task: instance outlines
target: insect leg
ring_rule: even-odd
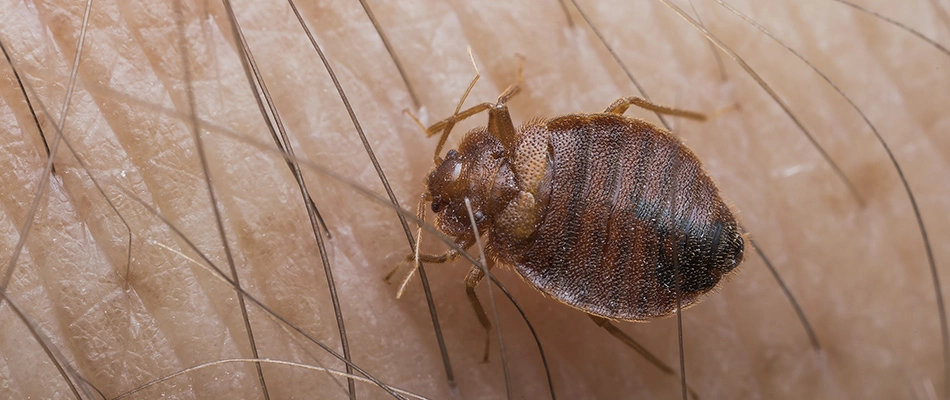
[[[488,128],[490,132],[501,140],[506,149],[512,149],[517,139],[517,134],[510,117],[506,103],[520,91],[522,82],[523,58],[519,58],[518,76],[516,82],[508,87],[497,99],[495,104],[486,102],[472,107],[464,111],[459,111],[463,102],[480,76],[476,66],[476,75],[464,94],[457,107],[455,113],[451,116],[430,126],[426,131],[427,138],[441,132],[441,136],[435,151],[434,159],[436,164],[442,163],[439,155],[452,129],[456,123],[489,109],[489,117]],[[473,66],[475,65],[473,58]]]
[[[497,99],[497,101],[489,111],[488,131],[500,140],[506,151],[509,159],[513,156],[513,151],[518,139],[518,132],[515,128],[511,119],[507,104],[510,99],[520,91],[523,80],[522,72],[523,68],[523,59],[519,58],[518,76],[516,82],[508,87]]]
[[[420,262],[441,264],[444,263],[450,263],[456,260],[460,255],[462,254],[455,250],[451,249],[442,254],[430,254],[422,253],[418,255],[418,261]],[[392,277],[402,265],[416,261],[416,257],[415,254],[408,254],[404,261],[398,265],[389,273],[385,276],[384,281],[389,282]]]
[[[486,334],[484,356],[483,361],[487,362],[489,357],[490,336],[491,330],[491,323],[478,298],[475,292],[475,288],[484,277],[484,271],[477,265],[471,268],[464,280],[466,287],[466,292],[473,308],[480,322],[484,328]],[[490,259],[486,259],[486,267],[490,270],[494,264]]]
[[[448,263],[452,262],[458,258],[462,254],[454,249],[451,249],[440,255],[432,254],[419,254],[419,261],[429,263]],[[413,256],[411,255],[406,257],[411,261]]]
[[[404,262],[399,264],[393,271],[388,274],[384,280],[388,283],[393,274],[405,263],[412,263],[412,268],[400,285],[396,295],[397,299],[401,297],[411,278],[418,269],[422,262],[433,263],[441,263],[439,264],[449,263],[457,259],[461,254],[458,250],[451,249],[440,255],[430,254],[418,254],[418,247],[416,252],[407,256]],[[469,239],[465,238],[456,243],[465,250],[474,243],[474,239]]]
[[[523,66],[524,60],[523,56],[519,55],[519,59],[517,79],[515,83],[509,86],[497,99],[496,104],[501,105],[506,104],[510,99],[512,97],[520,91],[521,85],[523,82]]]
[[[654,112],[687,118],[702,121],[706,120],[706,116],[700,113],[661,105],[653,103],[643,98],[630,96],[632,97],[622,97],[611,104],[604,112],[606,113],[623,114],[631,104]]]
[[[405,260],[386,276],[384,280],[388,282],[392,275],[405,263],[412,263],[417,260],[420,262],[441,264],[450,263],[456,260],[461,254],[458,250],[450,249],[441,254],[433,254],[421,253],[417,255],[413,253],[406,256]],[[471,247],[474,243],[474,239],[465,238],[456,242],[458,246],[464,249]]]
[[[594,323],[608,331],[611,335],[618,339],[638,353],[657,368],[668,375],[677,376],[676,372],[657,357],[651,353],[643,346],[637,342],[631,337],[619,329],[609,320],[605,318],[591,314],[587,314],[594,322]],[[691,388],[687,386],[690,396],[695,399],[699,398],[698,394]]]
[[[385,276],[384,281],[388,284],[393,275],[399,270],[401,266],[415,260],[415,255],[419,253],[419,249],[421,245],[421,237],[422,229],[421,226],[417,229],[413,254],[394,268]],[[419,221],[425,222],[426,218],[426,202],[431,199],[428,192],[421,194],[419,201],[417,203],[417,217]],[[415,118],[410,112],[409,114],[415,121]],[[413,272],[416,270],[413,267]]]

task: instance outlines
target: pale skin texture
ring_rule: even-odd
[[[730,60],[724,60],[728,80],[723,82],[707,42],[660,2],[582,3],[655,102],[710,113],[737,104],[705,123],[667,119],[704,163],[745,225],[782,273],[814,325],[825,353],[814,352],[787,301],[750,247],[742,268],[703,302],[683,313],[688,382],[704,398],[929,398],[943,394],[942,348],[932,281],[910,204],[886,155],[856,113],[801,62],[713,2],[696,2],[705,23],[772,85],[856,185],[867,205],[861,207],[780,108]],[[234,289],[163,245],[196,259],[196,254],[160,220],[121,192],[127,190],[157,208],[222,269],[228,269],[189,123],[149,104],[188,113],[173,6],[157,2],[149,7],[95,1],[64,133],[132,227],[132,261],[127,279],[127,230],[65,146],[56,157],[57,175],[43,196],[7,291],[81,375],[109,398],[185,368],[217,360],[252,357]],[[466,104],[490,101],[516,78],[517,54],[524,55],[524,87],[510,104],[515,123],[535,117],[602,110],[621,95],[640,95],[572,8],[573,29],[556,3],[372,2],[425,110],[416,109],[377,35],[357,2],[340,2],[301,9],[332,63],[402,207],[413,212],[436,145],[402,111],[410,108],[428,124],[450,115],[473,73],[465,48],[471,45],[483,75]],[[273,146],[237,59],[226,15],[218,2],[186,6],[184,16],[198,115],[244,139],[213,130],[203,133],[213,182],[236,267],[246,290],[315,338],[339,351],[339,339],[317,247],[293,178],[278,154],[250,143]],[[947,190],[950,180],[950,117],[946,112],[950,58],[911,35],[837,3],[792,1],[767,5],[736,4],[804,54],[855,100],[892,147],[918,198],[944,280],[950,260]],[[328,245],[355,363],[388,384],[436,399],[451,396],[418,277],[400,300],[381,278],[411,251],[393,211],[305,166],[308,185],[335,238]],[[238,16],[298,154],[372,191],[385,195],[331,82],[285,2],[258,1],[235,4]],[[679,398],[678,380],[660,373],[577,311],[539,294],[505,267],[493,270],[527,312],[543,343],[557,394],[560,398]],[[84,4],[6,2],[1,5],[0,36],[31,92],[46,133],[51,140],[66,92]],[[0,249],[5,273],[48,159],[9,66],[0,67],[2,139]],[[481,363],[484,334],[465,297],[462,281],[469,264],[427,266],[460,396],[497,399],[505,394],[498,340],[493,336],[490,363]],[[69,398],[72,392],[23,324],[6,304],[0,310],[0,398]],[[234,363],[204,369],[151,386],[136,398],[262,398],[254,365]],[[548,390],[535,344],[509,302],[497,297],[515,397],[544,398]],[[260,357],[342,369],[342,363],[283,329],[258,308],[248,306]],[[271,398],[346,398],[345,389],[322,373],[286,366],[263,366]],[[932,2],[863,2],[943,43],[950,43],[950,31]],[[675,318],[646,323],[619,326],[673,366],[677,363]],[[359,398],[383,398],[387,394],[370,385],[357,383]],[[423,250],[440,253],[447,247],[425,234]],[[485,124],[484,114],[458,128],[447,149],[473,124]],[[654,116],[634,108],[627,113],[656,121]],[[488,308],[486,287],[478,292]]]

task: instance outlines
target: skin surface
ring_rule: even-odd
[[[77,80],[62,130],[84,165],[62,145],[54,159],[57,173],[32,210],[48,158],[10,66],[0,67],[0,179],[0,252],[5,275],[25,222],[33,221],[6,291],[83,378],[110,398],[186,368],[220,360],[252,357],[236,291],[193,261],[199,257],[168,226],[126,194],[131,193],[157,209],[220,268],[229,269],[204,179],[210,173],[233,261],[245,290],[314,338],[339,351],[340,342],[320,255],[294,178],[274,146],[245,78],[223,6],[215,2],[187,4],[180,16],[170,2],[93,2]],[[715,115],[708,123],[667,119],[705,165],[747,229],[776,266],[812,322],[824,351],[814,352],[791,307],[751,246],[740,270],[705,301],[683,313],[687,379],[703,398],[927,398],[945,397],[939,320],[927,261],[909,201],[887,156],[859,115],[802,62],[713,2],[695,2],[705,24],[773,87],[854,184],[865,204],[860,205],[782,109],[733,62],[725,58],[725,81],[707,41],[659,1],[582,2],[582,6],[655,102]],[[470,45],[483,75],[465,104],[490,101],[517,77],[517,53],[524,56],[524,88],[509,104],[516,124],[534,117],[600,111],[621,95],[640,95],[572,6],[573,29],[556,2],[522,4],[412,1],[370,3],[405,69],[422,108],[416,108],[378,36],[358,2],[300,4],[301,11],[332,64],[402,208],[414,212],[435,145],[402,111],[409,108],[427,124],[450,115],[473,74],[465,48]],[[334,238],[327,245],[355,363],[388,384],[431,398],[501,398],[506,390],[498,341],[493,332],[491,362],[481,363],[484,334],[464,295],[466,263],[426,267],[457,384],[449,388],[419,278],[414,278],[402,299],[381,279],[411,251],[394,211],[306,166],[306,182]],[[814,1],[735,3],[802,53],[858,104],[892,148],[918,200],[941,273],[948,272],[950,149],[948,102],[950,58],[915,36],[836,2]],[[249,0],[235,5],[237,16],[299,156],[383,197],[385,193],[334,87],[286,3]],[[660,372],[576,310],[540,295],[508,268],[493,271],[523,307],[544,346],[556,393],[561,398],[679,398],[679,381]],[[2,2],[0,36],[20,74],[51,143],[67,91],[85,4],[78,2]],[[6,303],[0,309],[0,398],[70,398],[72,392],[30,332]],[[134,395],[138,398],[263,398],[253,363],[230,363],[205,368],[158,383]],[[535,342],[509,301],[496,297],[514,398],[545,398],[548,390]],[[343,365],[254,306],[247,307],[260,356],[341,370]],[[296,366],[263,365],[271,398],[345,398],[346,381]],[[861,4],[911,26],[940,43],[950,42],[945,3],[868,1]],[[676,319],[619,325],[670,365],[677,365]],[[201,134],[210,167],[203,169],[189,120],[189,98],[178,41],[185,34],[197,116],[217,127]],[[386,398],[379,388],[357,382],[358,398]],[[447,247],[426,233],[422,250],[441,253]],[[91,174],[128,223],[127,229],[90,179]],[[458,126],[448,148],[485,115]],[[627,113],[656,121],[650,113],[632,109]],[[485,284],[478,293],[489,308]]]

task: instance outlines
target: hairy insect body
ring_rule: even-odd
[[[449,151],[445,159],[429,174],[426,183],[439,228],[465,248],[475,242],[464,202],[466,196],[471,202],[479,231],[487,233],[486,253],[495,261],[514,266],[527,281],[546,294],[590,314],[610,319],[643,320],[672,314],[677,309],[677,277],[681,278],[679,288],[680,306],[694,304],[742,261],[744,244],[736,220],[694,154],[671,134],[649,123],[615,113],[575,114],[529,122],[517,130],[517,140],[507,149],[500,138],[485,128],[477,128],[465,135],[457,151]]]

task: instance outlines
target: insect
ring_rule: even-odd
[[[676,136],[650,123],[622,115],[631,104],[660,113],[702,120],[702,114],[662,106],[634,96],[618,99],[602,113],[572,114],[546,119],[535,119],[515,129],[506,103],[520,90],[520,72],[518,82],[507,88],[494,103],[482,103],[455,114],[427,128],[427,135],[442,134],[434,156],[436,166],[425,179],[426,192],[419,201],[419,218],[424,221],[426,201],[437,216],[436,226],[464,250],[476,244],[465,199],[469,199],[477,229],[487,235],[488,268],[497,262],[513,266],[521,276],[541,292],[588,314],[593,320],[667,372],[671,370],[610,324],[610,320],[643,321],[665,316],[696,303],[743,260],[744,241],[735,218],[697,158]],[[449,150],[444,159],[438,156],[455,123],[487,111],[488,125],[468,131],[456,150]],[[474,291],[485,275],[477,265],[464,277],[468,297],[485,332],[492,326]],[[454,249],[441,254],[410,255],[406,259],[435,263],[451,262],[461,255]],[[485,359],[488,358],[489,341],[486,333]]]

